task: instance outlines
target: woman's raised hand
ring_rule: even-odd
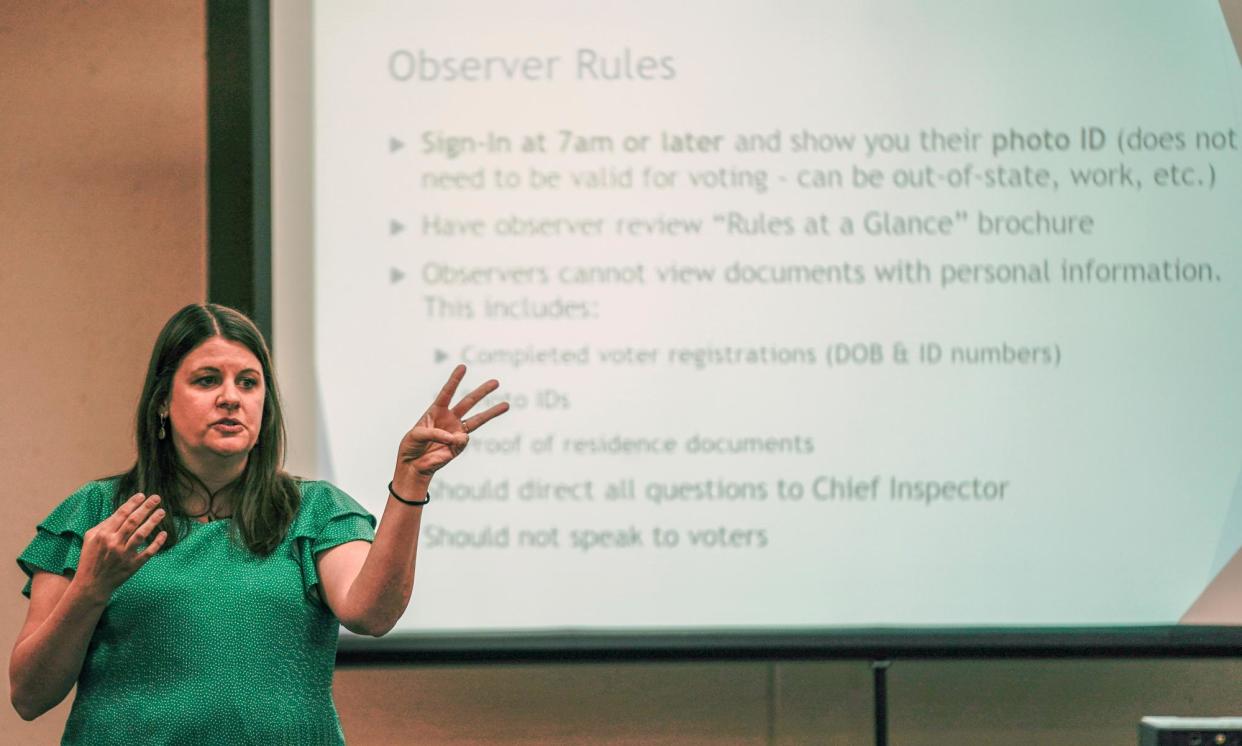
[[[432,404],[415,425],[401,440],[397,462],[397,478],[416,476],[427,479],[464,450],[469,440],[468,433],[475,431],[492,419],[506,412],[509,407],[507,402],[499,403],[478,414],[469,415],[470,410],[500,385],[496,380],[489,380],[462,398],[457,404],[450,406],[453,397],[466,372],[465,365],[458,365]]]
[[[86,588],[105,602],[116,589],[127,580],[158,552],[166,540],[167,532],[162,530],[144,549],[140,549],[166,512],[158,507],[160,496],[146,496],[140,493],[134,495],[105,520],[85,532],[83,546],[74,580],[86,584]]]

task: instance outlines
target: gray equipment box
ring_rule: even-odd
[[[1139,728],[1139,746],[1242,746],[1242,717],[1200,718],[1150,716],[1142,718]]]

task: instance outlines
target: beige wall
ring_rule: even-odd
[[[205,292],[205,71],[203,2],[0,1],[0,344],[6,352],[0,365],[0,445],[7,496],[0,504],[0,556],[9,557],[4,583],[11,602],[0,606],[0,639],[6,658],[27,606],[17,592],[23,577],[11,561],[28,541],[39,518],[81,481],[125,467],[131,459],[131,416],[149,347],[162,321],[181,304],[202,300]],[[870,738],[870,672],[865,662],[729,663],[346,668],[337,673],[337,701],[350,744],[443,743],[780,743],[865,744]],[[1133,744],[1135,724],[1141,714],[1242,714],[1242,664],[1237,660],[1181,661],[898,661],[889,675],[894,744]],[[68,701],[33,723],[23,723],[10,708],[0,708],[0,729],[7,743],[54,743],[68,711]]]
[[[409,743],[501,744],[593,743],[598,744],[816,744],[854,746],[872,744],[871,673],[866,662],[818,662],[810,663],[735,663],[385,668],[349,668],[337,671],[336,698],[351,746]],[[1242,713],[1242,664],[1235,660],[1161,661],[1133,660],[1004,660],[996,661],[896,661],[889,673],[890,743],[903,746],[1135,746],[1138,719],[1147,714],[1210,715]]]
[[[6,604],[0,605],[0,637],[5,663],[28,604],[17,592],[24,579],[13,560],[32,536],[36,522],[80,482],[126,468],[132,461],[132,418],[150,347],[162,322],[179,306],[202,299],[205,291],[205,180],[204,23],[201,3],[21,2],[0,2],[0,348],[5,352],[0,367],[0,450],[6,494],[0,505],[0,553],[5,559]],[[0,730],[6,743],[55,743],[68,711],[67,702],[34,723],[23,723],[9,706],[0,707]]]
[[[1242,0],[1221,0],[1222,11],[1234,42],[1235,49],[1238,54],[1240,63],[1242,63]]]

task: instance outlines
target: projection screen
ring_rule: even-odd
[[[368,2],[273,3],[274,349],[289,408],[292,472],[335,482],[379,517],[398,444],[458,362],[469,365],[468,387],[496,377],[512,411],[473,436],[466,455],[436,476],[423,520],[415,595],[395,640],[651,635],[880,630],[1115,629],[1242,624],[1242,360],[1242,65],[1221,4],[1215,0],[1152,2],[628,2]]]

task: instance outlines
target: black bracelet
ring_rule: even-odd
[[[412,501],[403,498],[393,490],[393,483],[391,480],[388,486],[389,494],[400,502],[404,504],[415,506],[424,506],[430,502],[430,498],[429,494],[421,501]]]

